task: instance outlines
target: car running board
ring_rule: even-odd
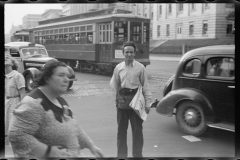
[[[217,128],[230,131],[235,132],[235,126],[229,124],[223,123],[217,123],[213,124],[207,124],[208,126],[213,128]]]

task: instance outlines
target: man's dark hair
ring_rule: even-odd
[[[132,41],[126,41],[128,42],[124,42],[122,48],[124,53],[124,47],[128,46],[132,46],[133,47],[135,52],[136,52],[137,48],[136,44]]]
[[[60,66],[64,67],[68,67],[67,66],[64,62],[61,62],[55,59],[51,60],[45,63],[45,64],[41,69],[40,74],[39,74],[37,79],[34,82],[34,88],[41,86],[43,86],[47,84],[46,81],[53,75],[54,71],[54,69]]]

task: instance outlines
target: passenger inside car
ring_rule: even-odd
[[[228,77],[229,77],[229,73],[223,68],[222,67],[223,62],[223,58],[213,58],[215,59],[210,59],[209,62],[210,62],[212,66],[213,67],[209,70],[208,75],[213,76]]]

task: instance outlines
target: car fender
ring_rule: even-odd
[[[174,90],[169,92],[157,105],[156,107],[156,111],[160,114],[171,117],[173,114],[173,110],[179,106],[179,104],[186,100],[190,100],[196,102],[203,110],[204,116],[205,114],[206,121],[213,121],[214,114],[213,112],[213,108],[211,104],[203,94],[197,90],[193,89],[177,89],[179,90]]]
[[[69,66],[67,65],[68,70],[70,75],[69,78],[70,81],[76,81],[77,79],[75,77],[75,73],[73,69]]]
[[[31,74],[33,78],[34,79],[35,79],[39,76],[40,72],[37,68],[29,68],[27,69],[22,73],[25,78],[28,74]]]

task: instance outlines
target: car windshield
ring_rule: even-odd
[[[22,49],[22,52],[24,56],[36,56],[34,55],[43,56],[47,56],[46,50],[42,48],[26,48]]]

